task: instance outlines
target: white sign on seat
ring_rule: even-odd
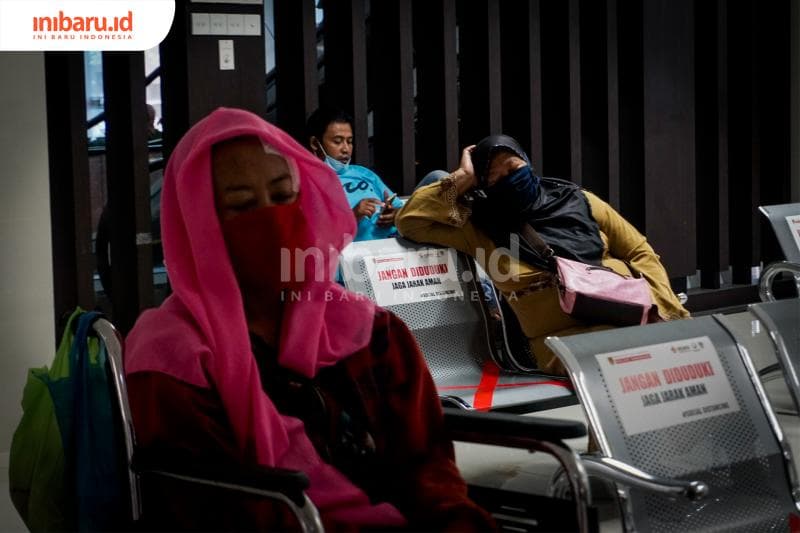
[[[387,306],[448,298],[463,298],[463,292],[457,275],[455,253],[452,249],[430,248],[394,253],[379,254],[365,257],[365,267],[372,284],[376,302],[382,306]]]

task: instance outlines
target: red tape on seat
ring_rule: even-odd
[[[474,396],[473,407],[478,410],[491,410],[494,391],[499,380],[500,371],[496,364],[488,360],[484,365],[480,382]]]

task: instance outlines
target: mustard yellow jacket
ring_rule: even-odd
[[[557,374],[564,374],[563,366],[544,344],[544,338],[553,335],[562,336],[611,327],[607,326],[588,326],[566,315],[560,308],[557,288],[552,284],[552,274],[534,267],[507,254],[493,253],[497,248],[493,241],[470,221],[471,210],[457,198],[454,180],[448,178],[417,190],[398,213],[395,220],[399,233],[408,239],[450,247],[471,255],[490,276],[517,315],[523,331],[528,338],[539,368]],[[598,224],[603,244],[602,264],[623,275],[631,275],[632,269],[648,281],[654,301],[663,319],[675,319],[688,317],[689,313],[680,303],[670,287],[667,274],[658,256],[640,233],[608,204],[589,191],[583,191],[589,203],[592,215]]]

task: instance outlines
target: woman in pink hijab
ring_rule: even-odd
[[[193,461],[274,466],[303,471],[310,479],[308,494],[320,512],[326,527],[333,530],[418,529],[483,530],[494,527],[489,516],[466,497],[466,485],[456,469],[452,444],[443,433],[442,416],[434,386],[415,341],[403,323],[393,315],[331,282],[339,253],[355,232],[352,214],[331,170],[279,129],[246,111],[220,108],[195,125],[181,140],[167,164],[162,194],[161,220],[164,251],[173,293],[159,308],[143,312],[127,339],[125,364],[138,444],[153,453],[178,454]],[[279,514],[266,502],[247,502],[164,485],[155,499],[157,526],[169,529],[275,529]]]

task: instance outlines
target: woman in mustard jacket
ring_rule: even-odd
[[[524,222],[529,223],[559,256],[608,267],[623,275],[636,273],[648,281],[654,302],[662,319],[671,320],[690,316],[671,289],[666,271],[646,238],[609,205],[592,193],[566,181],[536,176],[525,153],[514,139],[503,135],[489,136],[477,145],[464,149],[459,168],[436,183],[417,189],[395,218],[400,234],[412,240],[451,247],[473,256],[492,279],[517,315],[523,331],[529,340],[538,368],[554,374],[565,374],[563,366],[543,342],[548,335],[561,336],[610,327],[605,325],[586,325],[561,311],[552,274],[538,255],[524,245],[513,254],[512,237]]]

